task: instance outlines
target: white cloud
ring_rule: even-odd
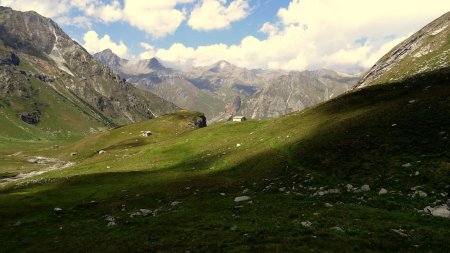
[[[174,0],[152,1],[125,0],[125,3],[123,11],[123,18],[132,25],[150,34],[156,38],[161,38],[176,31],[176,30],[185,19],[186,15],[185,11],[176,9],[176,5],[180,3],[188,3],[193,1],[191,0]]]
[[[264,40],[251,36],[245,37],[239,44],[233,45],[218,44],[193,48],[177,43],[166,49],[156,49],[156,56],[162,60],[185,66],[190,64],[195,65],[207,65],[223,59],[244,67],[253,68],[276,68],[290,70],[312,69],[326,67],[341,70],[355,71],[370,67],[385,53],[412,33],[441,15],[450,8],[450,2],[446,0],[412,1],[408,0],[399,0],[395,1],[387,0],[370,1],[350,0],[292,0],[287,8],[281,8],[278,13],[278,20],[273,23],[265,23],[260,30],[268,36]],[[204,21],[210,21],[206,15]]]
[[[38,0],[0,0],[0,6],[7,6],[20,11],[35,11],[39,13],[44,16],[53,18],[68,13],[70,9],[70,5],[66,1],[58,0],[44,0],[46,1]]]
[[[117,55],[123,58],[125,58],[129,57],[128,54],[128,49],[126,45],[122,42],[116,43],[112,41],[109,35],[104,35],[101,39],[99,36],[95,31],[91,30],[84,34],[83,38],[84,44],[83,42],[83,47],[91,53],[96,53],[106,49],[110,49]]]
[[[141,42],[140,45],[145,51],[140,54],[139,53],[139,58],[142,59],[150,59],[154,57],[155,57],[156,52],[155,51],[155,47],[147,43],[143,42]]]
[[[206,31],[211,30],[229,28],[231,23],[242,19],[248,16],[250,12],[250,8],[249,4],[247,0],[235,0],[231,2],[226,7],[227,1],[225,0],[202,0],[202,2],[197,4],[192,11],[190,17],[188,21],[188,25],[195,30],[202,30]]]
[[[142,0],[123,0],[122,2],[118,0],[19,0],[0,0],[0,5],[11,7],[15,9],[24,11],[33,10],[47,17],[55,18],[65,24],[73,24],[77,26],[83,25],[88,27],[95,21],[106,23],[121,21],[125,22],[149,34],[155,38],[160,38],[166,36],[175,32],[176,30],[186,18],[187,12],[179,6],[194,2],[194,0],[150,0],[146,1]],[[74,10],[81,11],[84,18],[79,17],[75,20],[71,15]]]

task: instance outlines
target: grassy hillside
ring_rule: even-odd
[[[73,144],[30,150],[19,156],[43,155],[77,163],[70,167],[4,185],[0,193],[0,248],[8,252],[43,252],[54,251],[77,252],[157,251],[166,252],[243,252],[247,251],[270,252],[306,251],[325,252],[406,252],[417,251],[449,252],[450,247],[446,242],[450,233],[450,220],[418,212],[428,205],[433,206],[446,203],[449,191],[450,163],[449,135],[450,131],[450,68],[414,77],[401,82],[366,88],[337,98],[313,108],[268,121],[228,122],[193,131],[190,122],[195,115],[184,112],[90,136]],[[152,130],[153,136],[139,137],[140,131]],[[236,202],[235,197],[249,196],[248,200]],[[388,194],[378,194],[383,187]]]

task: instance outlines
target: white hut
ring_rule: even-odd
[[[242,116],[234,116],[232,120],[234,122],[242,122],[246,120],[246,117]]]

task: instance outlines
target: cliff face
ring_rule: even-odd
[[[394,48],[379,60],[365,75],[358,83],[355,87],[360,88],[367,86],[388,82],[400,81],[410,76],[432,71],[450,66],[450,12],[449,12],[429,24]]]

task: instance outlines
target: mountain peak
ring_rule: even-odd
[[[221,60],[211,66],[209,69],[212,72],[219,72],[224,71],[231,70],[235,68],[235,66],[230,63],[229,62],[224,60]]]
[[[158,59],[154,57],[150,59],[149,60],[149,61],[147,65],[150,69],[155,70],[162,70],[166,69],[166,67],[162,65]]]
[[[125,60],[121,58],[117,55],[110,49],[109,48],[94,54],[93,56],[103,64],[111,67],[116,70],[120,67],[122,62],[127,60]]]

